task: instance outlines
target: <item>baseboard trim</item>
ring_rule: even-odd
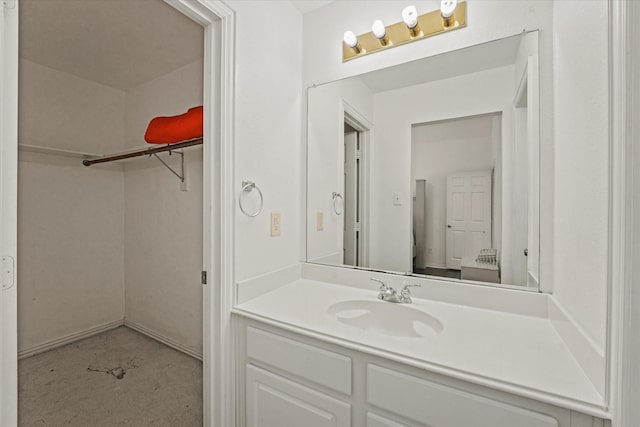
[[[24,359],[71,343],[108,331],[124,325],[124,319],[120,319],[115,321],[110,322],[100,325],[81,331],[66,335],[25,349],[18,352],[18,359]]]
[[[136,331],[151,338],[177,350],[201,361],[203,360],[203,355],[184,345],[162,335],[156,332],[149,328],[138,323],[125,318],[124,321],[124,326]]]

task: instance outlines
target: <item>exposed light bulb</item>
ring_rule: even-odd
[[[362,46],[359,42],[357,36],[351,31],[346,31],[344,34],[343,40],[345,44],[355,51],[356,55],[362,52],[363,50]]]
[[[441,0],[441,4],[440,9],[442,18],[447,19],[451,18],[453,15],[457,6],[457,0]]]
[[[377,20],[373,22],[372,31],[375,36],[379,41],[382,46],[386,46],[389,44],[390,40],[385,27],[381,20]]]
[[[345,43],[348,46],[352,48],[356,48],[358,44],[358,40],[355,34],[351,31],[347,31],[344,33],[344,37],[343,39]]]
[[[415,6],[411,5],[404,8],[402,12],[402,18],[405,23],[410,29],[414,29],[417,25],[418,21],[418,15],[417,10]]]
[[[386,29],[382,21],[380,20],[376,20],[375,22],[374,20],[372,27],[372,31],[377,38],[380,39],[384,39],[386,35]]]

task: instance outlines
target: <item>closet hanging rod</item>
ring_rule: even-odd
[[[82,162],[84,166],[90,166],[94,164],[109,162],[144,156],[149,156],[161,152],[174,151],[178,149],[203,144],[203,138],[196,138],[194,139],[188,140],[173,144],[165,145],[158,147],[144,148],[144,149],[106,156],[93,159],[86,159]]]

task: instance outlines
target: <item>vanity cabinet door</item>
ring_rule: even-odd
[[[370,404],[415,421],[423,425],[435,427],[559,427],[558,421],[553,417],[456,389],[375,365],[367,366],[367,400]]]
[[[251,365],[247,365],[246,372],[246,411],[247,427],[350,427],[351,421],[351,408],[349,404],[341,401],[269,372]]]

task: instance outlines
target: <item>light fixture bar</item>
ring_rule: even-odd
[[[462,1],[457,3],[453,16],[448,19],[443,19],[440,9],[429,12],[419,16],[417,26],[421,30],[414,37],[407,27],[407,24],[403,21],[390,25],[386,26],[386,36],[389,40],[383,45],[373,32],[362,34],[357,36],[357,40],[362,48],[358,52],[343,42],[343,62],[379,51],[395,47],[401,45],[465,27],[467,25],[466,6],[466,2]]]

